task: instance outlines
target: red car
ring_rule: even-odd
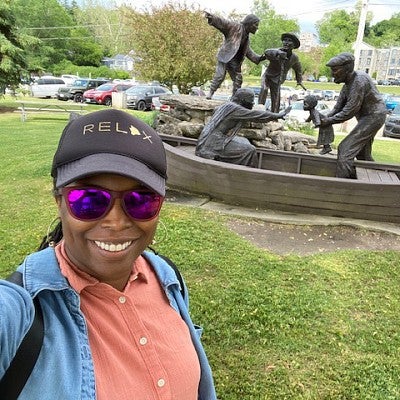
[[[88,103],[100,104],[108,106],[112,106],[112,93],[125,91],[134,85],[130,84],[124,83],[115,83],[109,82],[111,83],[106,83],[99,86],[97,88],[88,90],[83,93],[84,100]]]

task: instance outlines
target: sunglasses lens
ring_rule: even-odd
[[[138,220],[148,220],[154,218],[159,212],[162,201],[162,197],[156,193],[152,192],[137,192],[133,191],[125,194],[124,199],[124,206],[126,211],[130,216],[132,218]]]
[[[86,220],[94,220],[103,216],[107,211],[111,201],[111,195],[105,191],[97,189],[74,189],[69,191],[68,196],[68,202],[70,211],[77,219]]]

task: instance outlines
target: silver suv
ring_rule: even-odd
[[[61,78],[50,76],[44,76],[39,78],[33,83],[30,86],[32,96],[38,98],[48,98],[52,97],[53,98],[57,97],[58,91],[61,87],[65,87],[66,85],[65,81]]]

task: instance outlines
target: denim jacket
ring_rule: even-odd
[[[80,309],[80,297],[69,285],[59,268],[54,249],[48,248],[27,257],[17,269],[23,274],[24,288],[0,279],[0,378],[4,375],[19,345],[32,323],[35,314],[32,297],[39,296],[44,318],[45,332],[43,345],[37,362],[18,400],[79,400],[96,400],[94,367],[89,342],[85,318]],[[145,256],[155,271],[172,307],[179,313],[189,328],[192,340],[200,361],[201,375],[198,396],[198,400],[215,400],[216,396],[210,366],[200,340],[201,328],[195,326],[191,320],[188,310],[188,297],[183,298],[180,291],[180,284],[173,269],[161,258],[149,252],[145,252]]]

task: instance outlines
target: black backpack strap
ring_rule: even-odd
[[[38,299],[36,296],[33,300],[35,308],[35,315],[33,323],[22,341],[9,367],[0,382],[0,399],[16,400],[21,392],[27,381],[36,363],[42,346],[44,334],[44,327],[42,310]],[[22,274],[19,272],[15,272],[6,279],[16,284],[23,286]]]
[[[176,275],[181,287],[181,294],[184,299],[186,294],[185,291],[185,286],[182,275],[181,274],[178,268],[174,262],[169,258],[168,257],[158,253],[153,248],[149,247],[150,250],[155,254],[160,257],[165,261],[167,262],[169,266],[173,269]]]

